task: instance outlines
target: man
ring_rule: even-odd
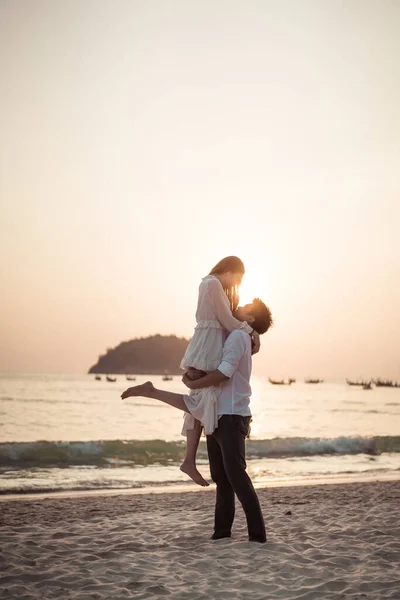
[[[251,355],[251,338],[244,330],[234,330],[228,337],[224,345],[222,360],[218,369],[194,381],[183,375],[183,382],[192,390],[224,383],[218,402],[218,426],[213,433],[207,436],[207,445],[212,479],[217,484],[214,531],[212,539],[216,540],[230,537],[235,511],[235,493],[241,503],[246,516],[250,542],[266,543],[266,536],[264,522],[258,498],[246,469],[245,452],[245,439],[248,434],[251,419],[250,402],[251,389],[250,380],[252,362]],[[264,334],[273,323],[271,312],[260,299],[254,299],[252,303],[238,308],[234,316],[241,321],[247,321],[258,334]],[[185,396],[157,389],[150,382],[127,389],[122,395],[123,399],[132,396],[143,396],[157,399],[186,412]]]
[[[212,539],[231,537],[231,529],[234,518],[235,506],[234,493],[241,503],[246,516],[250,541],[266,542],[264,523],[257,495],[246,471],[245,450],[245,439],[248,435],[251,417],[251,413],[249,404],[251,395],[250,380],[252,362],[251,355],[251,337],[242,330],[234,330],[228,337],[224,345],[222,360],[217,370],[193,382],[184,376],[183,381],[191,389],[224,383],[217,403],[218,413],[218,427],[212,434],[207,436],[207,445],[212,479],[217,485],[214,532]],[[252,303],[237,309],[234,316],[241,321],[247,321],[258,334],[264,334],[272,324],[271,312],[260,300],[256,299]]]

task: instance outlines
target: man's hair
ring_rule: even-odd
[[[271,312],[269,308],[258,298],[254,298],[252,304],[252,308],[248,311],[250,315],[254,317],[255,320],[251,324],[251,326],[257,333],[262,334],[268,331],[269,328],[274,324]]]

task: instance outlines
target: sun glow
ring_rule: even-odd
[[[241,305],[249,303],[257,296],[266,302],[268,292],[270,292],[271,282],[270,283],[272,265],[266,264],[269,262],[260,256],[259,249],[254,249],[251,251],[247,250],[242,251],[242,254],[239,254],[244,262],[246,270],[240,288],[240,303]]]
[[[261,281],[262,277],[254,272],[252,273],[246,273],[243,279],[242,283],[240,287],[240,303],[241,305],[249,303],[256,297],[260,297],[262,294],[261,285]]]
[[[223,256],[235,255],[239,257],[243,260],[245,267],[245,272],[239,292],[240,300],[240,306],[249,303],[257,296],[267,302],[267,294],[271,294],[271,279],[276,278],[277,265],[271,261],[265,253],[261,254],[259,245],[247,240],[245,244],[240,243],[221,245],[217,250],[213,249],[214,256],[220,260]]]

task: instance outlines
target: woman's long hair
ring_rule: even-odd
[[[235,256],[229,256],[224,258],[216,264],[210,272],[209,275],[222,275],[228,272],[234,273],[245,274],[245,269],[244,264],[241,259]],[[229,300],[232,313],[237,309],[239,302],[239,286],[235,285],[237,286],[224,287],[224,290]]]

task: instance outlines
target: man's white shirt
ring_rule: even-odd
[[[224,345],[222,360],[217,369],[222,373],[231,379],[223,384],[221,393],[217,399],[218,416],[228,414],[232,414],[244,416],[251,416],[250,405],[249,407],[251,393],[250,380],[252,366],[251,347],[251,339],[249,334],[242,330],[235,329],[228,337]]]

